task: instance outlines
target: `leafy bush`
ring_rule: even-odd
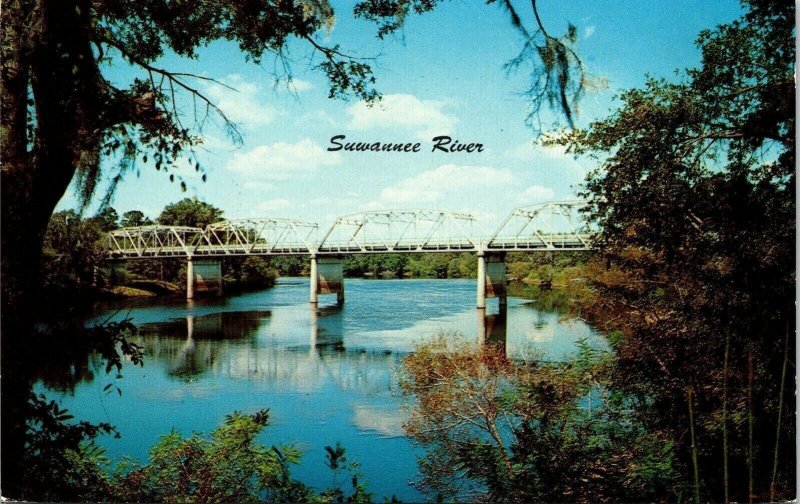
[[[421,345],[405,361],[401,385],[406,396],[413,400],[410,417],[404,426],[407,434],[426,448],[426,454],[420,458],[421,488],[447,497],[462,499],[468,496],[502,502],[588,502],[653,500],[674,490],[678,476],[672,443],[645,430],[623,398],[606,387],[611,367],[609,355],[581,343],[573,360],[561,363],[529,363],[510,360],[493,344],[479,347],[442,334],[439,339]],[[590,410],[586,403],[590,396],[595,404]]]
[[[237,412],[227,416],[223,424],[208,437],[195,433],[186,439],[174,431],[164,436],[151,449],[148,465],[140,466],[129,462],[121,465],[111,479],[110,491],[112,500],[145,502],[235,502],[240,503],[268,501],[285,502],[311,501],[312,493],[305,485],[290,479],[289,464],[298,463],[300,452],[292,447],[266,447],[255,443],[255,439],[268,423],[268,410],[263,410],[251,415],[245,415]]]

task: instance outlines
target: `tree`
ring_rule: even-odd
[[[120,227],[133,227],[150,225],[152,224],[152,220],[145,216],[142,211],[136,210],[131,210],[123,214],[120,223]]]
[[[97,269],[105,254],[99,242],[103,235],[102,222],[95,219],[82,219],[75,211],[64,211],[54,214],[49,223],[45,237],[44,247],[45,271],[44,286],[50,290],[55,290],[62,296],[66,291],[84,286],[92,286],[95,282],[98,273]]]
[[[631,415],[621,397],[607,389],[610,357],[582,343],[577,354],[569,361],[561,363],[531,363],[509,360],[494,344],[480,347],[445,336],[417,347],[404,362],[401,384],[404,393],[412,398],[411,413],[404,427],[409,436],[425,448],[425,454],[420,458],[421,488],[461,501],[471,494],[479,501],[502,502],[605,502],[654,500],[673,490],[677,480],[672,444],[646,431],[641,422]],[[590,395],[596,403],[590,411],[585,407]]]
[[[232,282],[238,285],[248,288],[263,288],[273,286],[278,275],[278,271],[272,267],[269,261],[261,257],[255,256],[250,256],[245,258],[230,258],[223,266],[223,272],[225,276],[232,277]]]
[[[265,409],[252,415],[237,413],[227,416],[222,426],[215,430],[209,438],[196,434],[186,438],[175,432],[166,435],[150,450],[150,464],[128,468],[112,479],[110,495],[112,500],[132,502],[194,501],[209,502],[260,502],[262,493],[275,501],[308,501],[314,496],[308,488],[290,478],[289,465],[299,462],[300,453],[292,447],[267,447],[255,443],[256,436],[267,426],[269,415]]]
[[[95,215],[92,219],[103,232],[108,232],[118,228],[119,226],[119,216],[116,210],[112,207],[106,206]]]
[[[177,225],[204,228],[210,224],[217,222],[223,219],[223,211],[212,205],[195,199],[185,198],[183,200],[166,206],[162,211],[157,220],[159,224],[168,225]]]
[[[346,461],[344,449],[337,442],[336,450],[326,446],[327,452],[336,454],[335,465],[328,464],[335,473],[346,468],[352,475],[353,493],[347,494],[336,486],[317,494],[304,484],[291,477],[290,467],[300,461],[300,451],[291,446],[264,446],[255,441],[269,423],[268,409],[248,415],[237,412],[226,416],[222,424],[209,435],[195,434],[185,437],[174,431],[163,436],[151,447],[147,463],[141,464],[123,459],[110,474],[105,468],[109,463],[102,449],[93,444],[77,444],[77,440],[115,432],[109,424],[94,426],[85,422],[67,426],[56,423],[47,426],[37,438],[42,441],[41,448],[47,449],[46,457],[34,458],[32,468],[41,480],[51,484],[41,485],[29,497],[38,501],[56,501],[68,496],[71,501],[152,502],[223,502],[246,503],[270,502],[369,503],[372,499],[364,484],[359,482],[355,469],[358,463]],[[53,402],[48,403],[39,398],[37,408],[53,410],[58,417],[68,417],[68,413]],[[49,450],[51,436],[64,446],[63,450]]]
[[[596,155],[602,164],[588,179],[584,194],[592,200],[588,214],[598,225],[603,260],[594,265],[594,280],[598,290],[595,318],[622,332],[615,345],[618,355],[615,384],[638,401],[637,406],[649,427],[673,440],[684,462],[684,477],[697,500],[763,500],[794,495],[794,457],[786,447],[794,436],[794,398],[784,370],[793,366],[794,340],[788,333],[794,325],[795,276],[795,85],[794,4],[753,0],[740,20],[701,33],[697,41],[702,51],[702,67],[688,70],[679,83],[650,78],[645,87],[621,94],[621,107],[609,118],[593,123],[588,130],[570,132],[560,139],[573,153]]]

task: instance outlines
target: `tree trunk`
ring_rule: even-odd
[[[89,1],[70,2],[59,0],[12,0],[4,4],[2,15],[2,140],[3,161],[0,181],[2,200],[2,338],[0,342],[2,357],[2,474],[0,482],[5,497],[18,497],[24,474],[21,464],[24,452],[27,403],[32,383],[30,364],[36,357],[36,349],[31,346],[36,306],[36,293],[40,284],[40,266],[43,236],[52,212],[67,188],[77,168],[95,163],[101,131],[96,127],[98,102],[100,95],[97,64],[90,46]],[[35,117],[32,139],[28,127],[28,102],[29,90],[32,94]]]

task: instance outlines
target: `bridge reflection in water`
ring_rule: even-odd
[[[273,337],[281,337],[268,329],[272,311],[221,312],[200,316],[188,316],[182,319],[140,325],[139,342],[143,346],[148,357],[162,364],[168,376],[189,380],[207,373],[249,379],[261,379],[313,386],[313,375],[323,371],[328,376],[340,374],[343,369],[355,370],[340,378],[340,385],[345,389],[353,387],[358,380],[363,387],[374,378],[385,376],[386,364],[390,362],[393,369],[397,366],[397,356],[407,353],[383,349],[378,352],[371,352],[361,348],[346,348],[344,341],[345,332],[340,305],[310,309],[308,345],[298,345],[296,341],[289,345],[263,345],[253,338],[259,333],[266,333]],[[495,313],[487,313],[486,309],[477,310],[476,333],[478,343],[496,345],[505,353],[507,349],[507,309],[502,308]],[[337,365],[335,373],[323,369],[329,362],[345,360]]]

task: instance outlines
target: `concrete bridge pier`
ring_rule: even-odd
[[[505,253],[489,253],[483,251],[478,252],[477,285],[477,301],[476,305],[478,309],[486,309],[486,298],[499,297],[500,310],[504,311],[507,305],[506,279],[505,262]]]
[[[486,260],[484,252],[478,252],[477,257],[477,309],[485,309],[486,305]]]
[[[318,264],[317,259],[315,255],[311,255],[310,262],[310,302],[313,306],[318,304],[319,285],[318,268]]]
[[[217,295],[222,295],[223,283],[221,267],[221,261],[217,259],[196,259],[189,257],[187,261],[187,281],[186,285],[187,299],[194,299],[198,294],[211,293]]]
[[[341,257],[318,257],[312,255],[310,269],[310,302],[315,306],[318,302],[318,295],[323,294],[337,294],[337,304],[342,305],[345,299],[344,290],[343,261]]]

